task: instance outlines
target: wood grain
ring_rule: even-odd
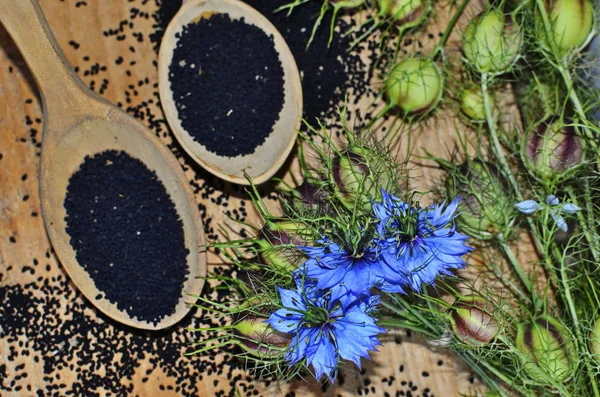
[[[42,395],[87,395],[176,396],[240,395],[350,396],[354,395],[387,396],[455,396],[474,393],[481,388],[468,371],[445,350],[433,347],[417,336],[404,333],[384,336],[385,343],[361,371],[345,371],[338,385],[323,387],[312,381],[299,381],[285,386],[250,379],[239,362],[223,354],[185,356],[196,337],[185,326],[205,326],[221,321],[198,309],[174,327],[160,333],[143,333],[116,323],[95,310],[68,279],[52,251],[40,215],[39,186],[37,181],[42,125],[39,97],[25,64],[4,30],[0,27],[0,299],[0,356],[7,358],[0,361],[0,396]],[[213,178],[187,158],[173,141],[158,105],[156,55],[148,36],[156,30],[152,16],[156,11],[156,2],[143,0],[64,0],[42,0],[41,5],[49,23],[69,62],[76,67],[84,82],[113,104],[119,104],[147,125],[177,154],[194,190],[209,241],[217,238],[219,227],[240,230],[229,218],[244,217],[249,223],[260,224],[242,189]],[[456,127],[451,106],[446,108],[420,127],[420,132],[411,143],[417,155],[425,149],[434,154],[446,157],[453,146]],[[421,48],[414,46],[407,50],[426,51],[434,46],[449,11],[440,7],[433,12],[431,25],[419,33]],[[424,191],[434,188],[440,177],[438,171],[427,166],[411,167],[416,186]],[[219,256],[211,254],[208,259],[213,271],[227,273]],[[354,108],[366,107],[374,98],[366,97],[358,101]],[[405,153],[407,142],[402,140],[400,153]],[[372,83],[375,91],[379,83],[374,76]],[[472,11],[462,19],[468,21]]]

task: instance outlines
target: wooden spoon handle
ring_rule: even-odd
[[[75,74],[67,61],[50,29],[37,0],[0,0],[0,20],[16,44],[33,74],[40,90],[45,111],[56,117],[67,117],[82,113],[87,89]]]

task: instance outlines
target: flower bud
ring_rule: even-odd
[[[580,49],[586,44],[591,33],[594,23],[594,12],[591,0],[545,0],[544,2],[551,29],[551,39],[555,44],[561,54],[565,54],[572,49]],[[546,34],[546,30],[540,13],[538,9],[536,21],[536,29],[541,40],[547,47],[552,47]]]
[[[260,257],[263,263],[273,268],[288,271],[295,271],[299,265],[304,262],[305,257],[300,250],[290,247],[279,247],[282,245],[288,245],[303,246],[313,239],[313,232],[308,225],[299,221],[281,220],[276,222],[270,221],[261,229],[260,234],[261,238],[257,240]]]
[[[238,337],[239,346],[245,351],[257,357],[274,356],[281,355],[286,347],[288,346],[291,340],[291,335],[279,332],[270,327],[265,321],[267,317],[252,316],[248,316],[232,325]]]
[[[564,125],[560,119],[556,118],[551,118],[542,122],[535,128],[529,131],[524,140],[521,150],[521,157],[527,169],[536,177],[544,181],[566,178],[582,160],[583,152],[583,142],[577,133],[576,129],[572,126]]]
[[[389,17],[399,29],[406,29],[418,26],[426,20],[430,7],[430,0],[378,0],[379,14],[382,17]]]
[[[518,350],[526,355],[524,362],[524,371],[534,380],[541,383],[546,383],[546,379],[551,378],[560,382],[566,381],[572,376],[574,359],[573,355],[574,347],[569,337],[569,333],[561,323],[547,314],[530,323],[524,324],[520,324],[517,328],[516,346]]]
[[[448,176],[448,183],[449,197],[461,196],[460,211],[457,222],[461,230],[467,234],[482,239],[491,238],[503,229],[508,223],[514,210],[513,203],[507,193],[509,190],[507,181],[497,168],[492,164],[479,160],[468,160]]]
[[[512,21],[510,17],[499,11],[493,10],[482,13],[475,17],[468,25],[463,36],[463,50],[466,58],[473,67],[478,71],[482,73],[502,73],[507,71],[515,61],[520,51],[522,42],[522,33],[520,27]]]
[[[463,91],[461,97],[461,110],[464,115],[468,117],[471,121],[476,122],[480,122],[485,121],[486,117],[484,103],[483,94],[480,88],[470,88]],[[494,105],[491,103],[492,107]],[[491,96],[490,99],[491,102]]]
[[[443,79],[440,71],[435,63],[429,59],[424,59],[416,57],[406,59],[395,65],[389,74],[385,83],[385,93],[388,101],[391,105],[399,107],[406,114],[424,114],[434,109],[441,99],[443,91]]]
[[[475,295],[468,295],[458,299],[453,306],[451,310],[451,321],[453,329],[457,336],[466,343],[477,345],[489,344],[497,335],[500,328],[498,323],[490,314],[486,309],[486,301],[481,296]]]
[[[371,208],[371,200],[377,200],[380,196],[380,190],[382,187],[386,188],[391,178],[391,173],[389,168],[389,162],[382,156],[375,151],[366,148],[352,145],[340,155],[334,156],[332,167],[332,177],[334,184],[334,192],[336,196],[345,207],[350,210],[358,209],[364,211],[369,211]]]

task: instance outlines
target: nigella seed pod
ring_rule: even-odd
[[[531,379],[540,383],[547,383],[548,378],[562,382],[569,380],[573,374],[575,358],[573,357],[574,347],[567,330],[559,321],[547,315],[543,315],[536,320],[526,324],[519,324],[517,328],[516,347],[524,356],[524,369]]]
[[[295,271],[299,265],[304,262],[305,257],[300,250],[289,246],[289,245],[300,246],[304,246],[312,241],[314,233],[308,225],[299,221],[293,221],[281,220],[276,222],[270,221],[261,229],[260,234],[261,238],[256,241],[260,258],[263,263],[271,268],[286,271]]]
[[[387,186],[391,178],[386,159],[374,151],[361,146],[351,145],[342,153],[334,157],[332,161],[331,178],[334,185],[334,193],[344,207],[350,210],[369,211],[371,208],[371,200],[377,200],[380,196],[380,188]]]
[[[551,118],[538,124],[537,127],[530,130],[523,141],[521,152],[522,161],[528,170],[536,177],[543,181],[558,180],[563,179],[571,174],[574,169],[582,162],[583,152],[583,141],[578,135],[577,129],[570,125],[565,125],[559,118]]]
[[[244,351],[256,357],[270,357],[282,355],[289,344],[291,340],[291,336],[277,331],[272,328],[265,321],[267,317],[252,316],[248,316],[238,321],[232,326],[237,336],[238,344]]]
[[[329,208],[329,201],[325,190],[318,183],[307,178],[302,183],[291,190],[288,196],[288,200],[293,207],[297,209],[302,209],[302,208],[320,212],[321,213],[327,213]]]
[[[600,318],[597,319],[590,332],[589,339],[589,347],[595,361],[600,365]]]
[[[418,26],[426,20],[430,7],[430,0],[378,0],[379,14],[380,17],[387,17],[391,19],[398,28],[402,30]]]
[[[390,72],[385,83],[385,93],[388,103],[399,108],[406,114],[423,114],[427,113],[435,108],[441,99],[443,92],[443,79],[442,74],[437,66],[432,60],[415,57],[406,59],[395,65]]]
[[[508,194],[509,190],[508,183],[503,175],[493,164],[476,159],[469,159],[448,175],[448,192],[451,197],[461,196],[462,198],[459,208],[460,212],[457,221],[459,228],[467,234],[482,239],[487,239],[491,238],[503,230],[510,220],[514,211],[514,204]]]
[[[587,43],[591,35],[593,28],[595,16],[592,2],[589,0],[545,0],[545,6],[551,30],[551,37],[547,36],[542,16],[538,9],[536,17],[536,28],[538,36],[545,47],[551,49],[552,45],[548,40],[552,40],[560,53],[564,55],[571,50],[578,50],[584,47]]]
[[[482,345],[490,343],[494,340],[500,329],[498,322],[492,316],[486,308],[487,304],[486,300],[480,296],[476,295],[468,295],[459,298],[454,304],[451,310],[451,321],[452,327],[456,335],[466,343],[474,345]]]
[[[475,122],[480,122],[485,121],[486,117],[485,111],[483,94],[480,88],[470,88],[466,89],[462,92],[461,99],[461,111],[470,121]],[[489,105],[493,106],[493,102]],[[490,99],[491,102],[491,96]]]
[[[465,56],[468,61],[475,69],[481,73],[492,73],[496,74],[506,72],[514,63],[521,49],[522,39],[522,32],[520,26],[512,21],[512,18],[497,10],[491,9],[491,10],[480,14],[473,19],[469,24],[466,29],[463,36],[463,51]]]

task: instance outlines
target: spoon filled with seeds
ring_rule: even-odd
[[[184,317],[190,310],[188,293],[199,294],[203,286],[206,267],[203,230],[197,206],[185,175],[173,154],[143,125],[87,88],[72,71],[53,35],[36,0],[0,0],[0,20],[19,48],[34,76],[41,93],[44,111],[44,131],[39,180],[42,211],[47,232],[57,255],[72,280],[87,299],[106,315],[124,324],[142,329],[155,330],[169,327]]]
[[[167,120],[179,142],[190,156],[204,168],[218,177],[237,184],[261,183],[270,179],[286,160],[294,145],[302,114],[302,93],[300,75],[291,51],[278,31],[264,16],[243,2],[236,0],[184,0],[180,10],[171,21],[163,37],[159,54],[159,87],[162,106]]]

